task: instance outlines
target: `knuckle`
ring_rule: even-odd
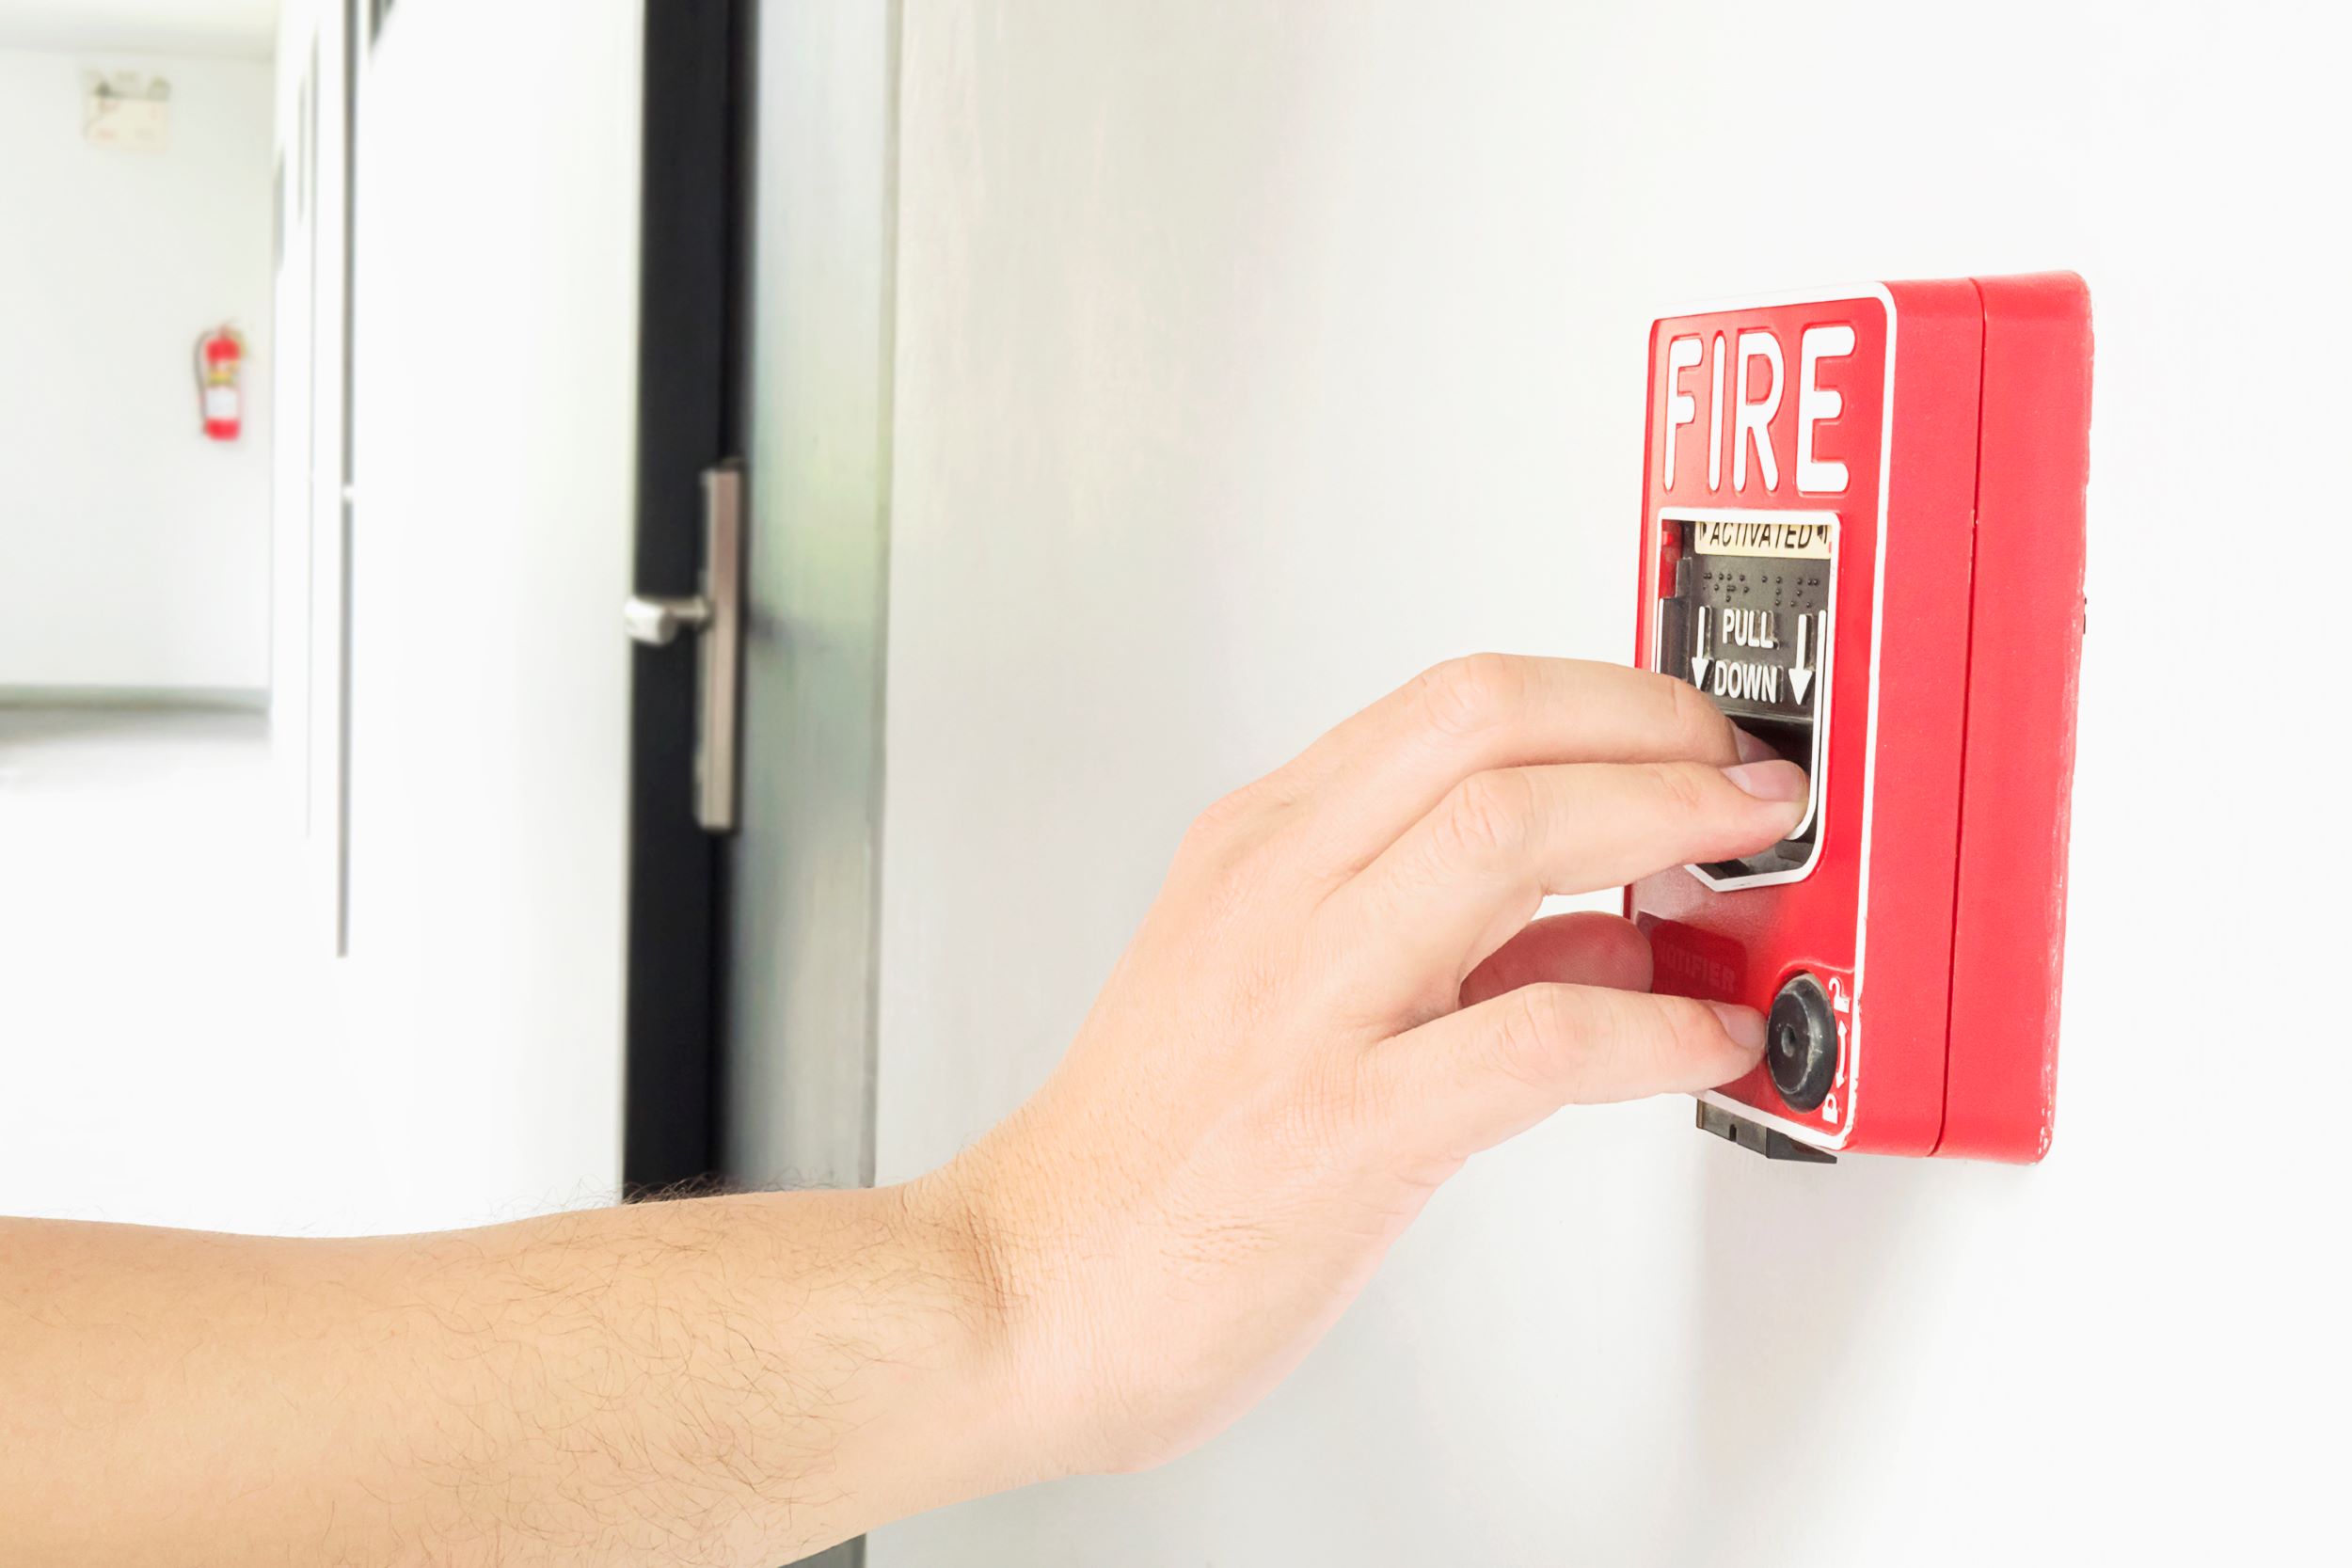
[[[1253,784],[1230,792],[1201,810],[1186,828],[1183,841],[1184,852],[1197,856],[1216,856],[1245,836],[1246,825],[1256,817],[1261,798],[1261,784]]]
[[[1669,676],[1661,678],[1666,710],[1665,721],[1672,734],[1701,744],[1728,744],[1730,721],[1705,694],[1689,682]]]
[[[1572,1098],[1587,1099],[1586,1085],[1593,1077],[1596,1063],[1626,1049],[1639,1035],[1631,999],[1625,993],[1604,990],[1588,998],[1580,1031],[1578,1060],[1581,1069]]]
[[[1645,998],[1624,992],[1601,991],[1591,994],[1581,1027],[1566,1098],[1573,1101],[1586,1103],[1621,1097],[1613,1085],[1629,1075],[1644,1081],[1653,1075],[1641,1061],[1660,1051],[1655,1012]]]
[[[1671,997],[1657,999],[1663,1004],[1658,1034],[1660,1046],[1676,1061],[1686,1061],[1712,1055],[1721,1042],[1724,1029],[1714,1014],[1701,1004],[1688,998]]]
[[[1178,849],[1179,858],[1187,860],[1204,858],[1212,854],[1224,838],[1227,825],[1219,816],[1216,806],[1211,806],[1196,816],[1184,830]]]
[[[1482,863],[1508,858],[1523,849],[1528,841],[1533,806],[1532,788],[1524,775],[1512,769],[1474,774],[1453,787],[1437,819],[1438,848],[1447,858]]]
[[[1577,1012],[1564,989],[1547,985],[1531,985],[1509,994],[1499,1014],[1494,1039],[1497,1069],[1531,1085],[1554,1079],[1564,1042],[1579,1032]]]
[[[1677,996],[1652,996],[1643,999],[1640,1006],[1628,1007],[1620,1027],[1614,1031],[1624,1050],[1661,1060],[1671,1060],[1697,1035],[1698,1004]]]
[[[1453,736],[1472,736],[1502,722],[1525,692],[1526,673],[1519,661],[1502,654],[1483,653],[1449,660],[1428,670],[1418,680],[1420,704],[1425,721],[1438,733]]]
[[[1677,762],[1648,764],[1651,783],[1662,804],[1676,816],[1690,816],[1705,812],[1716,799],[1714,770],[1699,764]]]
[[[1636,1057],[1642,1082],[1660,1086],[1679,1085],[1692,1080],[1692,1065],[1716,1059],[1722,1030],[1710,1012],[1699,1003],[1683,997],[1652,997],[1639,1021],[1629,1022],[1623,1047],[1628,1055]]]

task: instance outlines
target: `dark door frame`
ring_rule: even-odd
[[[733,0],[650,0],[645,6],[634,586],[640,594],[692,594],[702,564],[702,474],[743,451],[745,260],[751,6]],[[663,647],[637,646],[632,654],[625,1026],[624,1192],[636,1198],[710,1184],[720,1170],[725,1089],[721,1045],[722,841],[696,825],[691,800],[697,720],[693,640]]]

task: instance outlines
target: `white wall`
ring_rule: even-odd
[[[0,50],[0,325],[8,344],[0,383],[0,686],[261,690],[269,680],[272,75],[266,61],[5,50]],[[83,137],[83,70],[128,68],[167,74],[172,86],[168,149],[141,153],[89,146]],[[192,353],[199,332],[231,322],[246,336],[246,431],[233,445],[207,440],[200,428]]]
[[[69,49],[106,48],[262,59],[269,58],[281,0],[0,0],[0,44]],[[288,5],[304,5],[307,0],[285,0]]]
[[[2342,287],[2324,166],[2348,131],[2313,8],[1989,4],[1956,12],[1871,6],[1034,5],[937,2],[906,8],[880,1110],[884,1179],[944,1160],[1043,1077],[1135,924],[1189,815],[1419,666],[1478,646],[1620,658],[1629,644],[1645,323],[1661,306],[1780,286],[2071,265],[2091,280],[2098,329],[2090,578],[2060,1105],[2054,1154],[2034,1169],[1849,1160],[1832,1170],[1772,1165],[1691,1131],[1688,1101],[1571,1114],[1471,1165],[1294,1382],[1223,1440],[1160,1474],[1051,1486],[883,1530],[871,1560],[896,1564],[1806,1563],[2310,1560],[2346,1367],[2329,1280],[2344,1182],[2324,1109],[2342,1102],[2347,1027],[2330,988],[2344,930],[2316,871],[2344,752],[2312,615],[2297,609],[2303,497],[2334,460],[2352,404],[2307,304]]]

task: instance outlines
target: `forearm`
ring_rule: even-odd
[[[771,1563],[901,1514],[1031,1478],[1015,1410],[1003,1392],[990,1294],[956,1211],[922,1188],[753,1196],[568,1214],[470,1232],[352,1241],[292,1241],[37,1222],[0,1222],[0,1503],[16,1562],[530,1561]]]

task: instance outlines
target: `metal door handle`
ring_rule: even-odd
[[[710,832],[732,832],[737,824],[742,603],[742,467],[732,460],[703,472],[704,562],[698,593],[691,596],[632,595],[623,606],[624,627],[632,641],[665,648],[685,629],[698,632],[694,812],[698,824]]]
[[[699,629],[708,624],[711,614],[710,601],[701,596],[673,597],[632,595],[622,608],[626,631],[632,641],[650,646],[666,646],[673,642],[682,628]]]

